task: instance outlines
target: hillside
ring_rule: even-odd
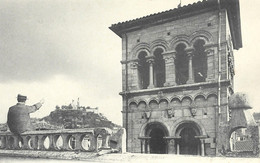
[[[108,120],[106,117],[99,113],[92,112],[88,112],[84,110],[72,109],[56,109],[56,110],[50,113],[50,115],[43,118],[41,119],[43,120],[51,125],[64,128],[83,128],[102,127],[106,127],[110,128],[117,127],[117,125]]]
[[[63,108],[56,107],[56,110],[51,112],[48,116],[41,118],[31,118],[31,119],[32,124],[36,130],[60,129],[64,128],[68,129],[79,128],[86,128],[103,127],[107,127],[109,128],[120,127],[108,120],[105,116],[100,113],[97,112],[97,108],[83,107],[78,107],[74,108],[70,107],[61,107]],[[5,122],[4,124],[0,124],[0,131],[7,131],[8,128]]]

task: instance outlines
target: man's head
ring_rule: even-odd
[[[18,94],[17,99],[18,102],[25,102],[27,100],[27,96],[25,96]]]

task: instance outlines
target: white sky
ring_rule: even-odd
[[[6,122],[6,118],[9,107],[17,103],[16,99],[17,93],[27,95],[29,99],[26,104],[34,104],[44,97],[45,101],[44,106],[38,111],[30,116],[35,117],[42,117],[47,115],[54,110],[56,105],[61,105],[68,104],[74,99],[80,98],[80,104],[84,106],[99,107],[99,111],[105,115],[110,120],[118,124],[122,123],[121,112],[122,107],[121,96],[118,94],[121,90],[121,39],[107,28],[112,24],[137,18],[177,7],[179,0],[81,0],[74,1],[70,0],[66,1],[62,0],[5,0],[7,1],[0,0],[0,106],[1,110],[0,117],[0,123]],[[258,42],[260,42],[259,32],[260,26],[260,21],[258,17],[260,14],[260,0],[241,1],[240,2],[243,48],[235,52],[235,92],[248,92],[254,111],[259,112],[260,99],[258,95],[260,91],[260,85],[258,84],[260,64],[258,63],[260,59]],[[182,0],[183,5],[195,2],[197,0]]]

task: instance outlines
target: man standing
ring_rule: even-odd
[[[29,106],[25,105],[25,101],[27,100],[27,97],[22,95],[18,94],[17,99],[18,103],[15,105],[9,108],[9,110],[7,119],[7,123],[10,130],[12,132],[15,134],[19,134],[24,132],[27,131],[33,130],[33,127],[31,123],[30,116],[29,114],[34,112],[38,110],[42,105],[44,102],[44,100],[42,100],[38,103],[34,104],[33,106]]]

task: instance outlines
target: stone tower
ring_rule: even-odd
[[[233,49],[237,50],[242,47],[241,31],[240,24],[240,9],[238,0],[204,0],[193,4],[177,8],[137,19],[112,25],[110,29],[120,37],[122,38],[122,92],[123,107],[122,111],[123,117],[123,127],[125,127],[127,132],[127,148],[128,152],[142,153],[163,153],[205,155],[218,155],[227,145],[229,140],[226,137],[226,129],[229,124],[229,115],[228,98],[233,92],[234,60],[233,53]]]

